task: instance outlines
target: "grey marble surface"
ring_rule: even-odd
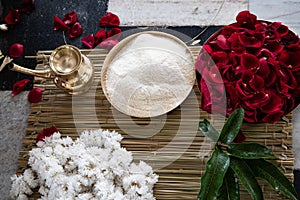
[[[16,96],[12,97],[11,91],[1,91],[0,94],[0,181],[0,199],[5,200],[9,199],[9,192],[11,184],[10,179],[11,176],[16,173],[17,167],[18,154],[21,149],[22,144],[22,140],[25,134],[25,130],[27,125],[27,120],[30,108],[30,104],[27,100],[28,91],[22,92]]]

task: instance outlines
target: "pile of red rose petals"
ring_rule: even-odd
[[[82,27],[80,23],[78,21],[76,12],[72,11],[64,15],[63,19],[61,20],[59,17],[55,16],[54,17],[54,30],[57,30],[68,31],[68,37],[71,39],[73,39],[81,35],[82,33]]]
[[[109,50],[118,43],[121,36],[121,31],[120,27],[119,29],[120,21],[118,16],[110,12],[109,11],[106,15],[101,17],[99,21],[99,26],[103,27],[104,29],[98,31],[95,35],[93,34],[88,35],[83,37],[81,41],[87,47],[91,49],[96,47],[103,48]],[[107,29],[110,28],[108,32]]]
[[[199,87],[202,95],[201,104],[201,108],[206,111],[211,112],[212,104],[216,107],[227,104],[227,115],[230,115],[236,108],[243,108],[245,111],[245,121],[253,123],[265,122],[268,123],[275,123],[283,116],[292,111],[300,102],[299,96],[300,96],[300,38],[286,26],[279,22],[269,22],[261,20],[257,20],[256,16],[248,11],[241,11],[236,18],[236,23],[225,26],[211,37],[205,44],[197,59],[196,66]]]

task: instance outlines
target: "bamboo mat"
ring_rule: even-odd
[[[204,172],[206,163],[213,145],[207,141],[197,129],[198,121],[204,118],[213,119],[209,114],[199,110],[200,95],[196,85],[190,95],[181,106],[170,112],[166,116],[147,119],[132,118],[117,112],[106,99],[101,88],[100,81],[101,68],[107,52],[101,49],[97,49],[92,51],[82,50],[94,63],[95,71],[95,79],[94,84],[90,91],[81,95],[71,96],[57,89],[51,81],[35,78],[35,87],[43,87],[43,100],[39,103],[31,105],[26,135],[23,140],[22,150],[19,155],[18,164],[18,173],[22,173],[27,167],[28,153],[35,145],[36,135],[44,128],[56,125],[63,136],[77,137],[82,130],[100,128],[118,131],[123,137],[122,146],[151,165],[159,176],[159,180],[154,189],[155,196],[158,200],[197,199],[200,185],[200,178]],[[282,120],[275,124],[244,124],[242,130],[248,141],[257,142],[265,145],[273,151],[280,159],[275,162],[290,180],[293,180],[293,171],[294,159],[292,149],[292,133],[291,113]],[[285,199],[282,195],[276,193],[266,182],[260,181],[266,200]],[[37,69],[41,69],[52,51],[39,51],[36,57],[38,62]],[[240,199],[251,199],[243,187]],[[190,47],[195,58],[198,54],[200,47]],[[32,194],[32,199],[37,199],[38,193]],[[162,124],[161,128],[153,125],[153,124]]]

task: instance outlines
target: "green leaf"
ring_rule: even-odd
[[[252,159],[267,158],[272,159],[277,158],[268,148],[262,145],[255,143],[241,143],[239,144],[229,144],[227,148],[227,150],[232,156],[245,159]]]
[[[230,166],[238,177],[240,181],[245,188],[250,194],[254,200],[263,200],[263,196],[262,191],[251,169],[250,168],[244,160],[233,157],[230,157]]]
[[[199,122],[199,129],[202,133],[205,136],[211,139],[212,141],[217,142],[220,135],[218,131],[213,127],[207,119],[205,119],[201,122]]]
[[[213,200],[215,196],[216,197],[221,186],[222,185],[225,174],[228,168],[230,163],[230,159],[228,155],[218,150],[215,150],[206,165],[206,170],[204,174],[201,179],[201,187],[200,191],[198,195],[198,200]]]
[[[252,170],[256,176],[261,178],[265,180],[271,185],[273,189],[277,191],[281,191],[283,195],[290,198],[294,200],[297,200],[297,194],[293,185],[277,167],[271,163],[266,161],[262,159],[257,159],[259,160],[251,160],[247,161],[248,165],[252,168]]]
[[[222,129],[219,140],[220,141],[223,143],[228,144],[232,142],[236,137],[239,131],[243,121],[244,117],[244,110],[241,108],[237,109],[228,117],[228,118]]]
[[[240,198],[239,187],[239,183],[237,178],[231,168],[228,168],[224,178],[223,183],[219,191],[219,196],[216,198],[219,200],[239,200]]]

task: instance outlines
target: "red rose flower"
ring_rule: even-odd
[[[23,45],[18,43],[15,43],[13,44],[9,47],[8,54],[10,57],[17,58],[21,56],[22,56],[24,48],[24,46]]]
[[[70,30],[69,28],[68,35],[70,39],[73,39],[81,35],[82,33],[82,27],[80,23],[78,22],[76,22],[71,28]]]
[[[15,24],[19,23],[20,19],[21,13],[19,9],[13,9],[9,11],[4,20],[6,24],[12,25]]]
[[[223,102],[227,102],[226,114],[229,115],[236,109],[240,107],[245,110],[245,121],[254,123],[261,122],[274,123],[295,108],[300,102],[299,96],[300,94],[300,64],[300,40],[298,36],[288,29],[288,27],[279,22],[270,22],[257,20],[257,17],[248,11],[241,11],[236,18],[237,22],[224,27],[209,38],[203,47],[197,58],[195,65],[199,87],[202,95],[201,108],[212,113],[212,106],[216,107],[221,106]],[[225,93],[220,85],[225,85]],[[216,78],[218,73],[222,78]]]
[[[51,137],[49,136],[53,135],[53,133],[57,132],[57,130],[56,126],[52,125],[54,126],[52,126],[48,128],[43,129],[42,132],[37,135],[36,142],[42,141],[47,137]]]
[[[21,92],[25,89],[27,85],[30,81],[29,79],[24,79],[22,80],[21,80],[13,84],[12,95],[13,96],[15,96]]]
[[[31,103],[37,103],[41,101],[42,99],[42,89],[40,88],[33,88],[28,94],[28,101]]]
[[[116,27],[120,25],[120,21],[118,16],[110,12],[109,11],[106,15],[101,17],[99,21],[99,26],[106,27]]]

